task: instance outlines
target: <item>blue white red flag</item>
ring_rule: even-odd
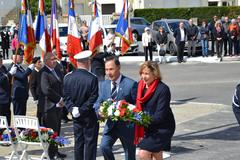
[[[74,0],[69,0],[68,3],[69,7],[68,22],[68,31],[67,48],[67,52],[69,55],[69,59],[73,66],[76,67],[76,60],[74,59],[74,55],[75,55],[82,51],[81,41],[80,39],[80,35],[77,28],[77,25],[75,17],[74,4]]]
[[[97,3],[96,0],[95,0],[93,5],[94,9],[94,13],[92,22],[91,23],[89,32],[88,36],[89,44],[89,49],[95,54],[98,47],[102,45],[103,43],[102,34],[100,26],[100,21],[99,12],[97,7]]]
[[[50,35],[48,30],[47,19],[45,12],[45,6],[44,0],[39,0],[39,8],[38,13],[36,26],[35,31],[35,37],[37,42],[39,42],[39,45],[42,51],[42,57],[44,57],[44,54],[48,52],[51,52],[52,48],[51,49],[51,44]]]
[[[31,11],[30,10],[30,6],[28,5],[26,0],[22,0],[21,3],[21,13],[20,20],[19,37],[19,41],[22,46],[23,46],[24,52],[24,61],[27,65],[28,64],[32,63],[33,55],[34,57],[34,52],[36,45],[34,34],[32,19]]]
[[[121,42],[121,53],[124,54],[125,54],[133,41],[132,33],[129,22],[128,21],[128,0],[124,0],[122,13],[121,14],[117,24],[117,26],[115,30],[116,35],[120,36],[122,41]]]
[[[52,48],[55,48],[56,50],[56,57],[60,60],[62,59],[62,55],[60,47],[59,31],[58,24],[57,8],[57,4],[56,0],[52,0],[52,6],[51,15],[51,19],[50,32]]]

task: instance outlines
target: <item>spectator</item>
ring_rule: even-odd
[[[222,24],[220,20],[216,22],[215,27],[213,33],[214,31],[214,35],[216,43],[216,47],[217,55],[220,61],[222,61],[222,52],[223,44],[224,30],[222,26]]]
[[[12,41],[11,48],[12,46],[12,55],[15,55],[20,46],[20,44],[18,40],[18,35],[16,32]]]
[[[43,124],[42,121],[42,116],[43,112],[41,107],[38,105],[39,91],[40,87],[39,89],[40,81],[40,70],[42,67],[41,58],[39,57],[34,57],[33,60],[33,64],[35,64],[35,67],[32,72],[30,78],[29,84],[30,88],[29,86],[34,101],[37,106],[37,111],[36,115],[39,121],[40,126],[41,125]]]
[[[223,27],[224,29],[224,36],[223,40],[224,48],[224,56],[226,56],[229,52],[230,48],[229,41],[229,28],[230,22],[228,17],[226,16],[224,19]],[[229,45],[229,50],[228,48]]]
[[[156,36],[157,47],[158,49],[158,53],[160,57],[159,61],[162,62],[166,61],[165,59],[166,49],[167,41],[168,39],[167,34],[162,26],[160,26],[159,29],[159,31]]]
[[[148,26],[147,28],[146,26],[145,31],[142,35],[142,42],[144,50],[145,56],[145,61],[148,61],[148,54],[150,57],[150,61],[154,60],[153,59],[152,50],[152,44],[153,40],[152,35],[150,32],[150,28]]]
[[[175,40],[175,42],[177,46],[177,55],[178,63],[182,63],[183,61],[183,57],[185,44],[186,38],[186,29],[184,27],[184,23],[182,22],[179,23],[179,28],[175,30],[174,34]]]
[[[138,88],[136,104],[136,108],[145,112],[149,113],[152,119],[151,123],[148,127],[144,127],[144,131],[142,131],[141,127],[136,126],[135,133],[135,141],[136,143],[140,141],[139,146],[140,150],[139,152],[139,156],[141,160],[162,160],[163,156],[162,155],[163,151],[169,151],[171,147],[171,139],[175,131],[175,121],[172,110],[171,111],[170,105],[171,95],[169,87],[164,83],[161,80],[160,70],[158,64],[154,62],[146,62],[141,65],[139,73],[141,77],[141,79],[138,84]]]
[[[219,18],[215,15],[213,18],[213,20],[209,23],[208,27],[209,27],[211,42],[211,55],[214,56],[215,52],[214,48],[215,46],[215,40],[216,40],[214,36],[215,24],[218,19]]]
[[[8,32],[7,27],[5,30],[1,32],[1,37],[2,41],[1,45],[3,53],[3,59],[9,58],[9,51],[8,51],[10,46],[9,45],[10,41]]]
[[[186,30],[187,32],[188,49],[188,57],[192,57],[191,56],[195,57],[196,49],[196,45],[198,33],[199,32],[197,26],[193,24],[193,20],[191,18],[189,21],[189,25]]]
[[[208,44],[209,32],[208,27],[206,21],[204,21],[203,20],[202,25],[200,29],[201,38],[202,52],[202,56],[204,57],[208,57]]]
[[[232,19],[228,29],[229,35],[229,55],[232,56],[232,48],[234,48],[234,55],[237,55],[238,53],[239,42],[238,41],[239,31],[239,27],[236,20],[234,19]]]

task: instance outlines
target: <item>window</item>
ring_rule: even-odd
[[[111,14],[115,12],[115,4],[102,4],[102,14]]]

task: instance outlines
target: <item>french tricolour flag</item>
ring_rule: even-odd
[[[56,50],[56,55],[59,60],[63,59],[62,58],[62,55],[60,47],[59,33],[58,22],[57,9],[57,5],[56,0],[52,0],[52,4],[51,17],[51,21],[50,32],[51,40],[52,48],[55,48]]]
[[[103,44],[102,33],[100,29],[101,29],[100,26],[100,20],[97,7],[97,3],[96,0],[95,0],[93,6],[94,4],[94,12],[93,19],[90,26],[90,29],[88,37],[89,43],[89,49],[94,53],[95,53],[97,48],[101,45]]]
[[[74,0],[69,0],[68,3],[69,7],[68,24],[68,32],[67,47],[67,51],[69,55],[69,59],[72,64],[76,67],[76,60],[74,59],[74,55],[75,55],[82,51],[81,41],[80,39],[80,35],[78,31],[75,17],[74,6]]]
[[[133,41],[132,32],[130,26],[130,24],[128,22],[128,0],[124,0],[123,9],[116,27],[115,32],[118,36],[120,36],[122,40],[122,41],[121,45],[122,43],[121,50],[122,54],[125,54]]]
[[[51,47],[50,35],[48,29],[47,20],[44,7],[44,0],[39,0],[39,7],[36,26],[35,33],[36,42],[37,40],[39,43],[39,45],[42,51],[42,58],[46,52],[51,52],[52,48]]]
[[[32,63],[32,60],[34,55],[34,51],[36,46],[34,34],[32,19],[30,8],[30,6],[28,5],[26,0],[21,0],[21,13],[20,20],[19,37],[19,41],[24,48],[24,61],[27,65],[28,64]]]

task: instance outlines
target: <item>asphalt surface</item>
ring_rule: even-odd
[[[168,84],[171,90],[172,98],[171,106],[175,116],[177,127],[172,142],[171,157],[165,159],[174,160],[239,160],[240,137],[239,133],[240,129],[235,119],[231,106],[231,99],[234,89],[240,78],[239,62],[230,62],[214,63],[188,62],[181,64],[174,63],[168,64],[160,64],[160,66],[164,82]],[[62,134],[71,140],[71,145],[61,148],[60,151],[65,153],[68,155],[67,160],[73,160],[73,138],[72,123],[65,124],[62,124]],[[139,80],[138,68],[141,62],[122,62],[122,72],[135,80]],[[123,149],[120,143],[118,141],[113,148],[116,160],[120,160],[124,159]],[[35,115],[36,109],[31,97],[28,102],[28,111],[27,115]],[[9,155],[11,147],[6,147],[0,146],[0,159],[6,159],[3,157]],[[31,147],[29,154],[40,154],[39,148]],[[103,160],[100,150],[98,149],[97,160]],[[101,124],[98,146],[101,140],[101,135],[104,124]]]

